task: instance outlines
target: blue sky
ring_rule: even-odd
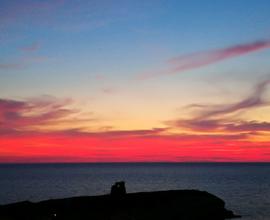
[[[0,72],[1,76],[0,87],[2,96],[6,98],[22,98],[43,95],[48,95],[64,97],[71,97],[81,101],[96,99],[105,103],[110,103],[115,101],[125,103],[128,98],[147,101],[160,99],[170,102],[170,107],[178,105],[179,94],[187,92],[191,95],[186,98],[192,101],[213,99],[225,90],[232,91],[237,90],[240,95],[247,93],[256,81],[267,78],[269,67],[269,50],[263,50],[232,59],[226,60],[204,67],[169,76],[160,76],[149,80],[141,81],[136,80],[137,76],[142,72],[165,68],[169,59],[182,55],[226,48],[236,45],[246,44],[270,38],[269,1],[180,1],[72,1],[59,0],[55,1],[1,1],[2,20],[0,24],[0,44],[1,48],[0,57]],[[184,105],[189,103],[184,97],[180,97]],[[230,100],[232,96],[226,97],[223,92],[223,98]],[[115,95],[107,97],[109,92]],[[204,94],[203,98],[195,94]]]

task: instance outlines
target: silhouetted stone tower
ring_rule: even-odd
[[[121,182],[116,182],[113,186],[112,184],[111,191],[111,195],[114,196],[121,196],[126,194],[125,182],[123,181],[119,181]]]

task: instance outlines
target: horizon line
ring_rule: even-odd
[[[64,165],[65,164],[75,164],[73,165],[80,164],[270,164],[270,161],[192,161],[178,162],[164,161],[158,162],[160,161],[154,161],[150,162],[148,161],[142,162],[144,161],[130,162],[127,161],[123,162],[111,162],[107,161],[109,162],[13,162],[1,163],[0,161],[0,165],[45,165],[56,164],[54,165],[60,164]]]

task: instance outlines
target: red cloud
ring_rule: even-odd
[[[140,79],[144,79],[160,75],[165,75],[170,74],[181,73],[181,72],[198,68],[205,66],[227,59],[243,55],[264,49],[270,48],[270,40],[265,40],[263,41],[259,41],[247,44],[238,45],[226,48],[214,50],[207,51],[184,55],[170,59],[169,62],[170,65],[167,69],[148,72],[138,75]]]

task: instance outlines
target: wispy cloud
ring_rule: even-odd
[[[214,105],[210,105],[194,104],[188,107],[192,108],[196,108],[195,114],[189,119],[181,119],[173,120],[166,123],[173,126],[186,128],[197,131],[206,132],[225,131],[232,132],[236,131],[241,132],[266,131],[270,131],[270,122],[248,121],[234,119],[235,114],[244,111],[257,107],[268,106],[270,103],[263,98],[264,93],[270,83],[270,80],[266,80],[256,85],[252,93],[247,97],[237,102],[232,104]]]
[[[118,91],[116,87],[106,87],[102,89],[102,92],[106,94],[114,94],[118,92],[116,91]]]
[[[40,43],[34,42],[36,43],[33,43],[29,45],[19,48],[21,51],[28,52],[34,52],[38,50],[38,48],[39,50],[41,46]]]
[[[241,121],[234,123],[226,123],[224,126],[226,130],[231,131],[241,131],[239,132],[248,131],[265,131],[269,132],[270,130],[270,122],[264,122],[256,121],[252,120],[254,121]]]
[[[169,59],[167,68],[151,71],[145,72],[138,75],[139,79],[145,79],[150,78],[161,75],[166,75],[180,73],[189,70],[195,69],[215,63],[224,60],[240,56],[254,52],[265,49],[270,48],[270,40],[262,40],[245,44],[237,45],[225,48],[207,51],[199,52],[191,54],[183,55]]]
[[[258,107],[269,104],[270,103],[263,99],[264,92],[266,91],[267,87],[270,83],[270,80],[266,80],[256,85],[256,86],[254,90],[248,97],[243,99],[238,102],[231,104],[220,105],[212,106],[208,106],[207,109],[202,108],[197,118],[208,118],[216,116],[234,113],[238,111],[244,110],[252,108]]]
[[[21,1],[16,0],[12,1],[7,1],[1,5],[0,22],[0,29],[7,29],[15,25],[23,26],[27,23],[26,27],[30,25],[44,25],[53,29],[65,31],[80,31],[101,28],[111,23],[112,23],[112,18],[107,15],[119,9],[114,3],[99,1],[84,1],[76,2],[68,0],[57,0],[37,1],[31,0]],[[115,18],[115,20],[119,19],[122,16]],[[100,13],[103,16],[99,16]]]
[[[2,7],[0,17],[0,28],[8,26],[14,23],[19,22],[34,15],[36,20],[38,20],[43,17],[48,16],[48,13],[51,13],[53,9],[54,9],[58,7],[63,4],[63,0],[50,1],[52,0],[46,1],[35,1],[27,0],[26,2],[24,1],[8,1],[2,5]]]
[[[0,63],[0,70],[5,70],[20,69],[24,67],[25,66],[21,63]]]
[[[49,58],[45,56],[39,56],[35,55],[35,56],[30,55],[28,56],[23,56],[16,59],[9,61],[11,62],[5,63],[0,63],[0,70],[18,70],[26,68],[31,65],[42,62],[47,61]]]
[[[56,124],[59,120],[63,120],[78,112],[76,110],[68,108],[68,104],[71,102],[70,99],[63,99],[63,100],[48,96],[42,96],[42,97],[20,101],[14,100],[4,99],[0,99],[0,129],[5,130],[28,130],[36,126],[45,126],[51,123]]]

